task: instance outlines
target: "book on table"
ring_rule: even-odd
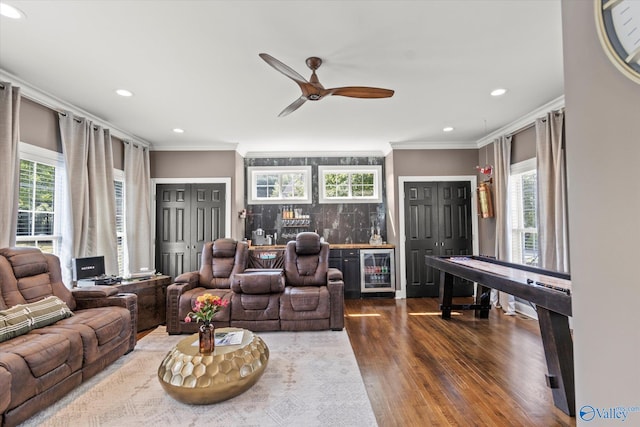
[[[234,345],[238,345],[242,343],[243,335],[244,331],[231,331],[229,332],[215,332],[215,345],[217,346]]]

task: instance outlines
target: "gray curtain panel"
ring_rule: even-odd
[[[509,189],[511,158],[511,149],[512,135],[503,136],[494,141],[494,159],[495,163],[494,168],[495,190],[494,194],[495,200],[494,209],[496,217],[496,240],[495,253],[497,258],[507,262],[511,261],[511,232],[512,228],[509,201]],[[493,305],[499,303],[507,314],[515,314],[515,298],[508,294],[492,290],[491,294],[491,298]]]
[[[83,118],[75,117],[70,113],[59,113],[59,122],[68,183],[68,195],[71,220],[71,227],[63,231],[63,244],[69,246],[68,252],[73,257],[80,257],[101,255],[105,257],[105,269],[108,274],[118,274],[117,253],[116,215],[112,143],[109,130],[104,129]]]
[[[14,246],[16,242],[19,186],[19,158],[18,145],[20,137],[19,133],[20,87],[13,87],[11,83],[5,82],[0,82],[0,191],[3,201],[0,205],[0,247]]]
[[[125,274],[138,272],[142,268],[150,268],[153,264],[152,260],[151,201],[149,152],[148,148],[137,145],[131,142],[126,142],[124,148],[125,202],[126,222],[126,240],[128,255],[128,261],[125,267]]]
[[[549,112],[545,118],[537,119],[535,123],[536,137],[536,148],[538,187],[538,231],[541,262],[541,267],[564,272],[569,272],[569,252],[567,196],[564,130],[564,111]]]

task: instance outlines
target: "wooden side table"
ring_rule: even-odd
[[[127,281],[123,281],[121,284],[115,285],[121,293],[133,293],[137,295],[138,315],[138,332],[153,328],[166,322],[166,289],[171,283],[171,276],[154,276],[148,279]]]
[[[237,328],[216,328],[216,332],[243,331],[243,340],[239,345],[217,346],[211,355],[203,355],[199,353],[198,340],[198,333],[183,339],[170,351],[162,362],[158,369],[157,375],[163,389],[173,398],[181,402],[191,404],[209,404],[229,399],[243,393],[256,383],[262,375],[268,363],[269,357],[269,349],[262,339],[249,330]]]

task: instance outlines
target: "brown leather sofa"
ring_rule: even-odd
[[[219,239],[204,246],[200,271],[181,274],[167,289],[167,330],[168,334],[194,333],[198,326],[195,322],[187,323],[184,319],[194,303],[197,296],[208,292],[230,301],[229,305],[214,316],[214,324],[218,327],[230,326],[244,328],[255,331],[342,330],[344,326],[344,285],[341,270],[328,267],[329,243],[320,242],[318,233],[307,232],[298,234],[295,241],[288,242],[285,252],[285,269],[246,269],[248,260],[248,248],[246,244],[229,239]]]
[[[42,253],[38,248],[0,248],[0,360],[0,425],[5,426],[17,425],[45,407],[54,403],[71,390],[135,347],[137,323],[137,297],[133,294],[118,295],[116,288],[98,286],[94,287],[68,290],[62,281],[59,259],[54,255]]]

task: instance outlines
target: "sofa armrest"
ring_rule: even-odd
[[[344,329],[344,283],[342,279],[342,273],[336,269],[340,274],[338,279],[336,275],[332,280],[330,272],[327,277],[329,278],[327,286],[330,296],[330,328],[336,331]]]
[[[0,367],[0,390],[3,390],[0,394],[0,414],[4,413],[9,406],[11,402],[11,373],[6,369],[4,367]],[[0,415],[0,421],[2,421],[2,415]]]
[[[137,294],[127,293],[117,294],[104,297],[82,297],[87,294],[80,293],[80,297],[76,296],[76,291],[74,294],[76,297],[76,310],[89,309],[101,307],[116,306],[123,307],[129,310],[131,318],[131,329],[130,344],[128,352],[133,350],[137,341],[137,321],[138,317]],[[99,292],[99,290],[92,289],[94,291]],[[113,289],[117,291],[117,287]]]
[[[181,274],[175,278],[174,283],[179,284],[183,284],[188,283],[192,285],[192,287],[199,282],[199,272],[197,271],[193,271],[191,272],[186,272]]]
[[[110,296],[117,295],[119,291],[117,287],[97,285],[98,286],[92,286],[80,288],[75,288],[71,290],[74,298],[77,300],[80,299],[84,299],[105,298]]]
[[[343,281],[343,275],[342,271],[337,268],[335,268],[329,267],[327,271],[327,277],[329,282],[334,281]]]
[[[180,275],[175,279],[174,283],[168,286],[166,292],[166,323],[167,333],[172,334],[181,334],[179,314],[179,302],[182,294],[196,287],[199,282],[199,272],[188,272]]]

